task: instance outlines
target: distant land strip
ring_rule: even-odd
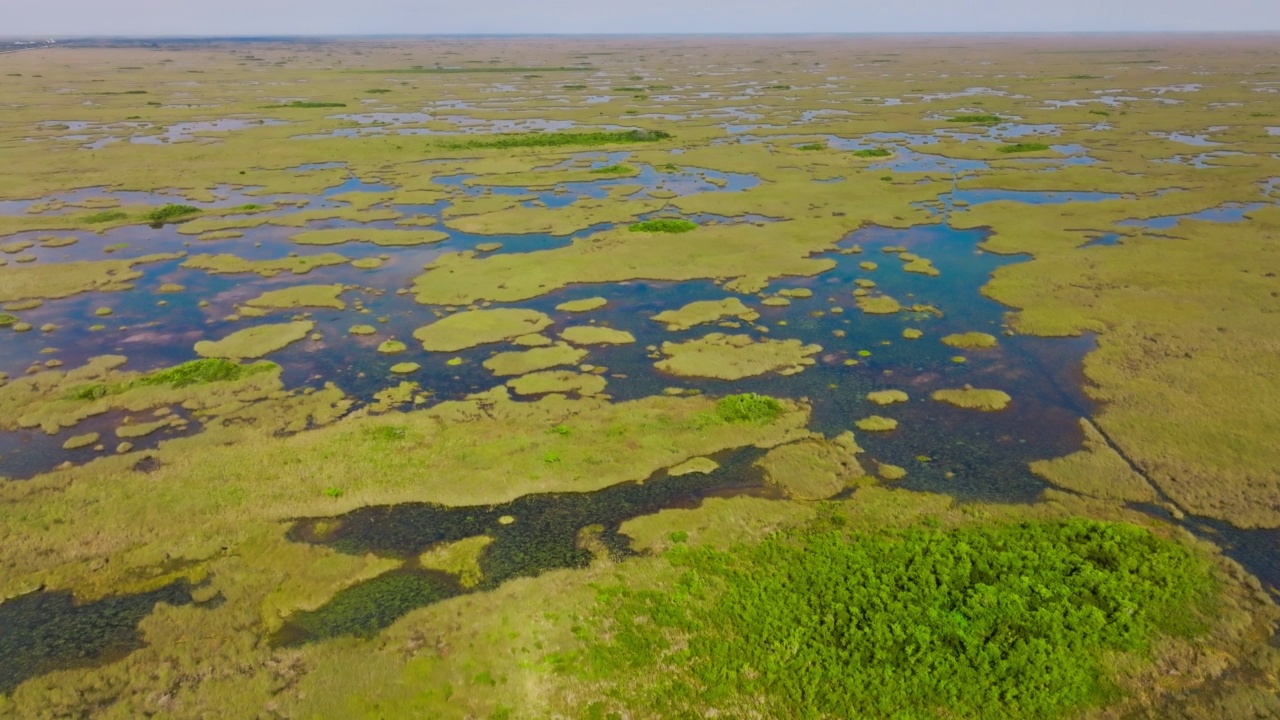
[[[450,67],[436,67],[430,68],[420,67],[393,69],[353,70],[347,72],[367,74],[448,74],[481,73],[528,73],[551,72],[574,72],[595,71],[596,67],[588,66],[560,67],[478,67],[472,68]]]

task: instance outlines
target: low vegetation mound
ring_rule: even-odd
[[[1115,699],[1116,689],[1106,673],[1115,652],[1144,654],[1158,635],[1190,636],[1202,631],[1196,609],[1204,607],[1213,587],[1204,564],[1185,549],[1135,526],[1082,520],[967,527],[952,530],[914,529],[851,535],[841,531],[838,515],[799,531],[727,550],[677,544],[664,556],[680,574],[674,586],[642,591],[613,585],[599,590],[595,640],[584,655],[581,673],[609,681],[609,705],[629,709],[650,708],[661,717],[751,717],[1056,718]]]
[[[715,414],[720,420],[733,423],[762,423],[772,421],[785,412],[785,408],[774,398],[754,393],[745,393],[723,397],[717,401],[715,407]]]
[[[688,220],[677,218],[659,218],[636,223],[629,226],[628,230],[632,232],[646,232],[677,233],[688,232],[698,228],[698,224]]]
[[[187,205],[177,204],[169,204],[148,213],[143,218],[148,222],[154,224],[162,224],[183,217],[195,214],[200,212],[199,208]],[[106,215],[112,214],[110,213],[103,213]]]
[[[156,371],[131,380],[112,384],[96,383],[79,387],[73,390],[71,395],[74,399],[91,400],[122,393],[135,387],[145,386],[168,385],[177,388],[208,383],[234,381],[250,375],[271,370],[277,367],[275,363],[265,361],[246,365],[220,358],[205,358],[186,362],[176,366]]]

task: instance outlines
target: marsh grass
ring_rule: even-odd
[[[127,218],[128,214],[122,211],[114,210],[108,210],[89,215],[84,218],[84,222],[88,224],[98,224],[122,220]]]
[[[233,381],[252,375],[273,370],[278,366],[274,363],[265,361],[246,365],[219,358],[207,358],[185,362],[176,366],[146,374],[134,379],[112,384],[96,383],[77,387],[70,391],[69,398],[80,400],[95,400],[108,396],[122,393],[136,387],[167,385],[178,388],[207,383]]]
[[[512,134],[486,139],[475,139],[458,142],[446,142],[441,145],[448,149],[503,149],[578,146],[591,146],[615,144],[655,142],[671,138],[671,134],[661,131],[639,130],[612,132],[544,133],[540,132]]]
[[[607,166],[590,170],[590,173],[595,174],[628,174],[634,172],[634,168],[630,166],[621,164]]]
[[[199,213],[200,209],[192,206],[180,204],[169,204],[148,213],[143,218],[148,222],[152,224],[162,224],[183,217]]]
[[[1047,151],[1051,149],[1049,145],[1041,143],[1016,143],[1018,144],[1008,145],[998,148],[998,152],[1008,154],[1012,153],[1035,152]]]
[[[580,634],[588,644],[575,669],[580,676],[612,682],[610,698],[619,707],[648,709],[663,717],[757,714],[774,717],[936,717],[999,718],[1056,718],[1114,700],[1118,693],[1108,676],[1108,658],[1116,652],[1147,656],[1157,636],[1191,637],[1204,633],[1201,617],[1216,589],[1203,562],[1186,549],[1132,525],[1081,520],[976,526],[943,531],[930,526],[850,534],[843,516],[830,512],[805,527],[726,550],[676,544],[663,556],[679,574],[674,587],[649,590],[613,585],[598,589],[596,614]]]
[[[1002,122],[1003,118],[995,115],[983,114],[972,114],[949,117],[946,122],[976,124],[990,124]]]
[[[312,109],[317,108],[343,108],[347,107],[346,103],[334,102],[302,101],[293,101],[288,103],[276,105],[259,106],[265,109],[286,108]]]
[[[884,148],[869,148],[855,151],[852,154],[857,157],[872,158],[886,157],[892,155],[892,151]]]

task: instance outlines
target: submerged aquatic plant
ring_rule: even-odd
[[[628,227],[628,231],[637,232],[683,233],[697,229],[699,225],[691,221],[679,218],[660,218],[644,221],[633,224]]]

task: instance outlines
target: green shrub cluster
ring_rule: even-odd
[[[524,133],[503,135],[490,139],[474,139],[461,142],[444,143],[444,147],[452,149],[506,149],[530,147],[590,146],[626,143],[653,142],[671,138],[671,134],[661,131],[632,130],[628,131],[575,133]]]
[[[948,118],[947,122],[964,123],[998,123],[1003,121],[1003,118],[993,115],[985,115],[976,114],[972,115],[964,115]]]
[[[237,380],[244,377],[273,369],[277,365],[267,361],[246,365],[219,358],[205,358],[186,362],[170,368],[156,371],[128,381],[112,384],[95,383],[74,389],[70,394],[71,399],[94,400],[111,395],[122,393],[132,388],[142,386],[169,385],[176,388],[199,384]]]
[[[596,618],[578,632],[588,643],[576,667],[587,679],[604,682],[616,707],[647,708],[658,717],[751,716],[806,718],[1054,718],[1116,699],[1117,691],[1105,676],[1103,656],[1114,651],[1144,653],[1158,634],[1192,635],[1203,631],[1195,615],[1214,589],[1204,564],[1184,548],[1135,526],[1083,520],[966,527],[948,531],[926,528],[848,535],[839,527],[842,516],[832,515],[806,529],[726,551],[676,544],[665,556],[682,574],[674,586],[652,591],[610,586],[600,590]]]
[[[348,106],[345,103],[335,102],[297,101],[293,101],[282,105],[262,106],[265,108],[278,108],[282,107],[287,108],[343,108]]]
[[[1020,143],[1004,146],[998,149],[998,152],[1005,153],[1011,153],[1034,152],[1049,150],[1050,146],[1040,143]]]
[[[679,218],[658,218],[632,224],[627,229],[632,232],[646,232],[679,233],[688,232],[700,227],[697,223]]]
[[[886,157],[892,155],[892,151],[884,148],[869,148],[855,151],[852,154],[858,157]]]
[[[18,322],[19,318],[11,314],[5,313],[0,313],[0,327],[6,327],[14,325]]]
[[[453,74],[476,73],[499,73],[590,72],[596,69],[588,66],[564,67],[504,67],[500,66],[459,68],[455,67],[431,67],[415,66],[410,68],[355,70],[349,72],[365,74]]]
[[[744,393],[723,397],[717,401],[715,407],[715,414],[721,420],[726,422],[753,423],[760,423],[772,421],[785,412],[785,408],[774,398],[754,393]]]
[[[84,218],[84,222],[91,224],[97,224],[116,221],[127,218],[127,213],[117,210],[109,210],[91,214]]]
[[[823,143],[818,143],[808,143],[797,146],[797,149],[805,151],[818,151],[827,149],[827,145]]]
[[[148,213],[144,218],[151,223],[163,223],[181,217],[201,212],[200,209],[192,206],[179,204],[168,204],[164,206]]]
[[[625,174],[633,172],[633,168],[630,166],[618,164],[608,166],[594,169],[590,171],[593,174]]]

